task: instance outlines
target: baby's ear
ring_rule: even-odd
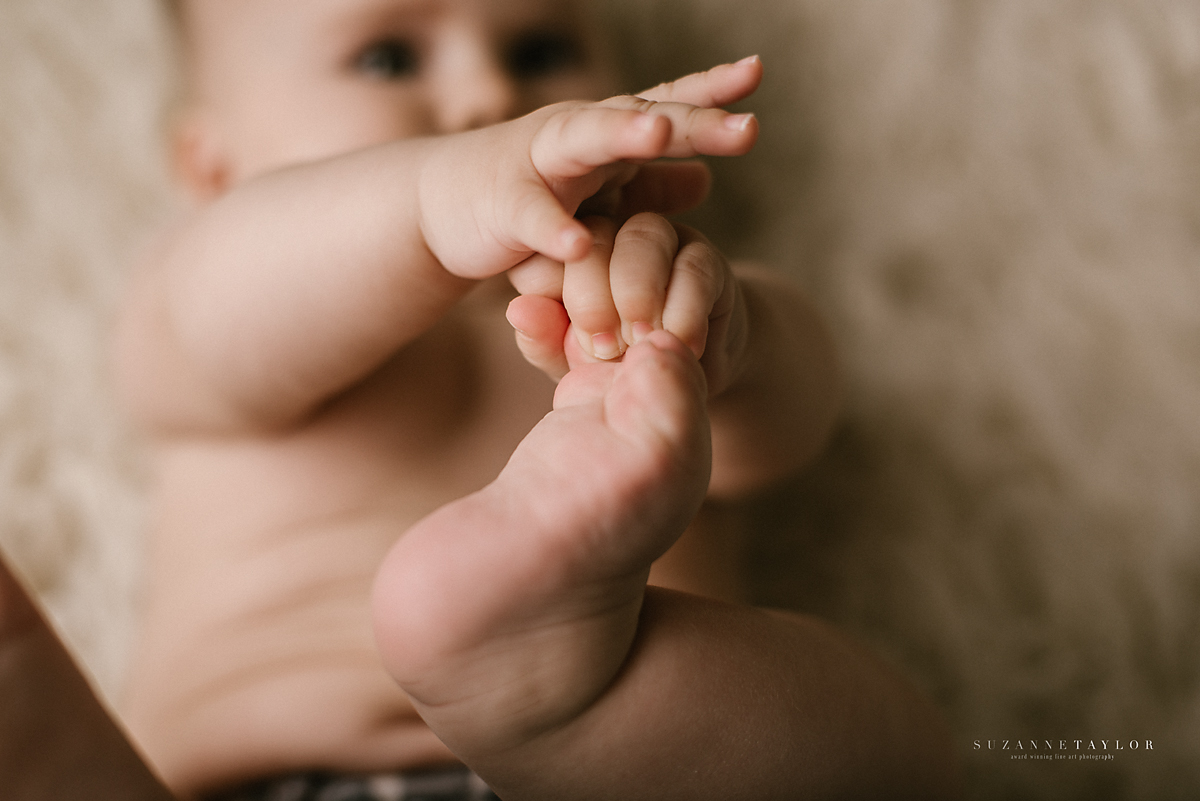
[[[173,170],[177,179],[196,200],[205,203],[214,199],[230,188],[232,165],[217,124],[209,112],[197,107],[190,107],[180,113],[175,122],[172,133],[172,150]]]

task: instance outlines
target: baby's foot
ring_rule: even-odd
[[[376,583],[374,605],[376,632],[385,664],[436,732],[461,756],[511,747],[574,718],[603,693],[620,668],[633,641],[650,563],[669,548],[697,511],[707,487],[711,457],[703,375],[690,351],[670,334],[659,330],[628,350],[622,362],[587,365],[570,372],[559,385],[553,410],[526,437],[496,481],[481,491],[441,508],[405,533],[385,561]]]

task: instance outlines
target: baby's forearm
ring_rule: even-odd
[[[831,338],[815,310],[793,285],[765,269],[742,267],[737,270],[748,319],[745,366],[730,387],[709,401],[713,438],[713,473],[709,492],[715,498],[733,498],[753,492],[810,462],[826,443],[840,410],[841,392],[839,372]]]
[[[285,422],[364,376],[397,349],[426,330],[474,283],[448,274],[426,247],[419,223],[417,179],[431,140],[408,140],[313,164],[295,167],[243,184],[200,212],[168,242],[157,269],[148,272],[126,316],[126,342],[135,354],[124,359],[140,366],[146,381],[162,387],[165,373],[190,397],[206,397],[209,404],[225,407],[207,415],[213,424],[242,415],[269,423]]]
[[[574,721],[536,737],[510,752],[462,755],[505,799],[700,799],[949,798],[956,794],[957,778],[947,731],[935,707],[887,667],[829,627],[805,617],[725,604],[684,594],[648,588],[635,643],[624,666],[607,691]]]

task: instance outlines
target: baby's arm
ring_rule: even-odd
[[[701,188],[693,168],[639,170],[634,164],[665,156],[743,153],[753,141],[753,129],[725,124],[731,115],[713,108],[619,96],[599,103],[563,103],[498,126],[451,136],[395,142],[316,163],[299,165],[244,183],[204,209],[170,239],[138,285],[124,319],[120,349],[123,377],[134,405],[152,426],[205,430],[288,425],[303,419],[324,401],[357,382],[438,320],[479,279],[498,274],[538,251],[561,261],[579,257],[588,245],[588,232],[572,215],[583,201],[626,187],[625,195],[669,206],[688,203]],[[708,97],[727,103],[753,90],[759,75],[757,63],[724,66],[684,81],[708,87]]]

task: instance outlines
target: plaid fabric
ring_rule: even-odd
[[[469,769],[459,766],[435,771],[352,775],[316,771],[273,778],[257,782],[220,794],[208,797],[205,801],[499,801],[498,797]]]

